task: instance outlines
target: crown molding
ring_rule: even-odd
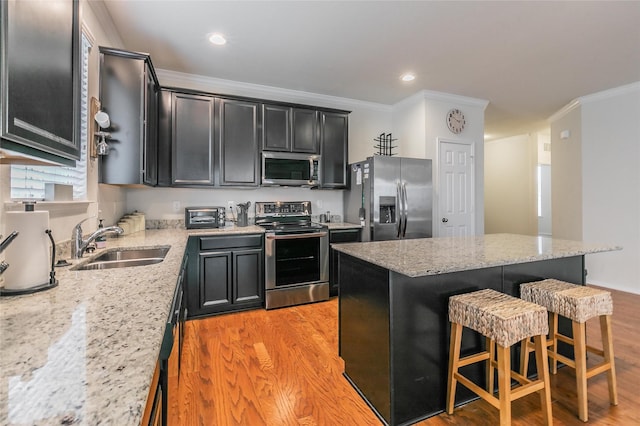
[[[89,6],[95,16],[96,19],[102,27],[105,34],[107,34],[112,43],[123,46],[122,37],[114,24],[112,18],[103,1],[92,1],[86,0],[80,4],[83,7]],[[82,21],[85,28],[90,28],[84,19],[84,11],[82,14],[83,18]]]
[[[457,95],[434,91],[422,90],[394,104],[393,109],[397,108],[420,101],[432,101],[443,102],[449,104],[461,105],[482,108],[482,110],[486,109],[489,101],[481,99]]]
[[[586,104],[632,93],[640,90],[640,82],[635,82],[630,84],[594,93],[576,98],[566,105],[547,119],[548,122],[552,122],[556,121],[575,109],[585,104]]]
[[[578,98],[578,101],[583,104],[594,102],[628,94],[632,93],[636,91],[640,91],[640,81],[629,84],[606,90],[583,96]]]
[[[567,115],[570,112],[576,109],[581,106],[580,99],[574,99],[568,104],[563,107],[547,119],[547,122],[551,123],[556,121]]]
[[[435,91],[423,90],[421,92],[426,99],[443,102],[451,103],[473,107],[479,107],[485,110],[490,101],[487,100],[458,95]]]
[[[160,82],[161,86],[180,87],[197,90],[209,91],[214,93],[270,99],[286,102],[323,104],[321,105],[334,108],[363,108],[388,112],[392,108],[388,105],[314,93],[256,84],[192,74],[162,69],[156,69],[156,73]]]

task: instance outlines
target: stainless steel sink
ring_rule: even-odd
[[[109,250],[89,260],[88,262],[80,264],[72,268],[74,270],[93,270],[119,268],[127,267],[140,266],[155,264],[162,262],[171,246],[162,246],[159,247],[131,248],[133,249],[123,248]]]

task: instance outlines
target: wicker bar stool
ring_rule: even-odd
[[[611,294],[606,291],[569,283],[553,279],[548,279],[543,281],[527,283],[520,286],[521,298],[548,308],[550,319],[550,331],[548,344],[550,348],[548,354],[552,361],[551,365],[553,374],[557,373],[557,362],[560,361],[576,370],[578,405],[578,417],[585,423],[588,419],[587,379],[601,373],[607,372],[610,402],[613,406],[618,404],[615,368],[611,328],[611,317],[613,310]],[[599,316],[603,349],[594,348],[586,344],[586,320]],[[558,314],[572,320],[573,339],[558,332]],[[521,373],[526,376],[527,372],[528,356],[531,349],[531,341],[522,343]],[[558,340],[573,346],[575,361],[558,353],[557,345]],[[587,351],[602,357],[603,361],[597,365],[587,369],[586,360]]]
[[[500,414],[500,425],[511,425],[511,402],[534,392],[539,392],[545,421],[548,425],[552,424],[551,403],[546,338],[548,331],[547,311],[543,307],[490,289],[486,289],[456,296],[449,298],[449,319],[451,323],[451,330],[446,410],[448,414],[453,414],[457,381],[499,410]],[[543,372],[537,380],[531,380],[511,370],[510,347],[514,344],[530,337],[534,339],[537,367],[539,371]],[[460,358],[460,352],[463,327],[471,328],[487,338],[487,346],[486,351]],[[487,360],[488,391],[474,383],[458,371],[460,367]],[[493,371],[496,367],[498,374],[498,399],[493,393]],[[511,389],[511,378],[519,382],[521,386]],[[494,350],[497,344],[497,363],[494,359]]]

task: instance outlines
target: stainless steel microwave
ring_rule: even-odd
[[[291,153],[281,152],[262,152],[262,185],[303,186],[317,186],[320,184],[319,173],[319,166],[320,156],[312,154]]]

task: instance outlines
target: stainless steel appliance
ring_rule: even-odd
[[[187,229],[208,228],[219,228],[225,226],[226,214],[226,207],[185,207],[185,226]]]
[[[255,206],[256,225],[264,227],[266,231],[265,242],[265,308],[269,309],[325,300],[329,299],[329,257],[328,230],[321,225],[311,222],[311,201],[300,202],[257,202]]]
[[[363,227],[362,241],[372,241],[397,239],[426,238],[432,236],[432,160],[384,156],[372,156],[361,162],[351,164],[349,168],[350,176],[350,190],[344,192],[345,221],[352,223],[361,223]]]
[[[280,152],[262,152],[262,185],[303,186],[307,187],[318,186],[320,181],[319,176],[319,165],[320,155]]]

